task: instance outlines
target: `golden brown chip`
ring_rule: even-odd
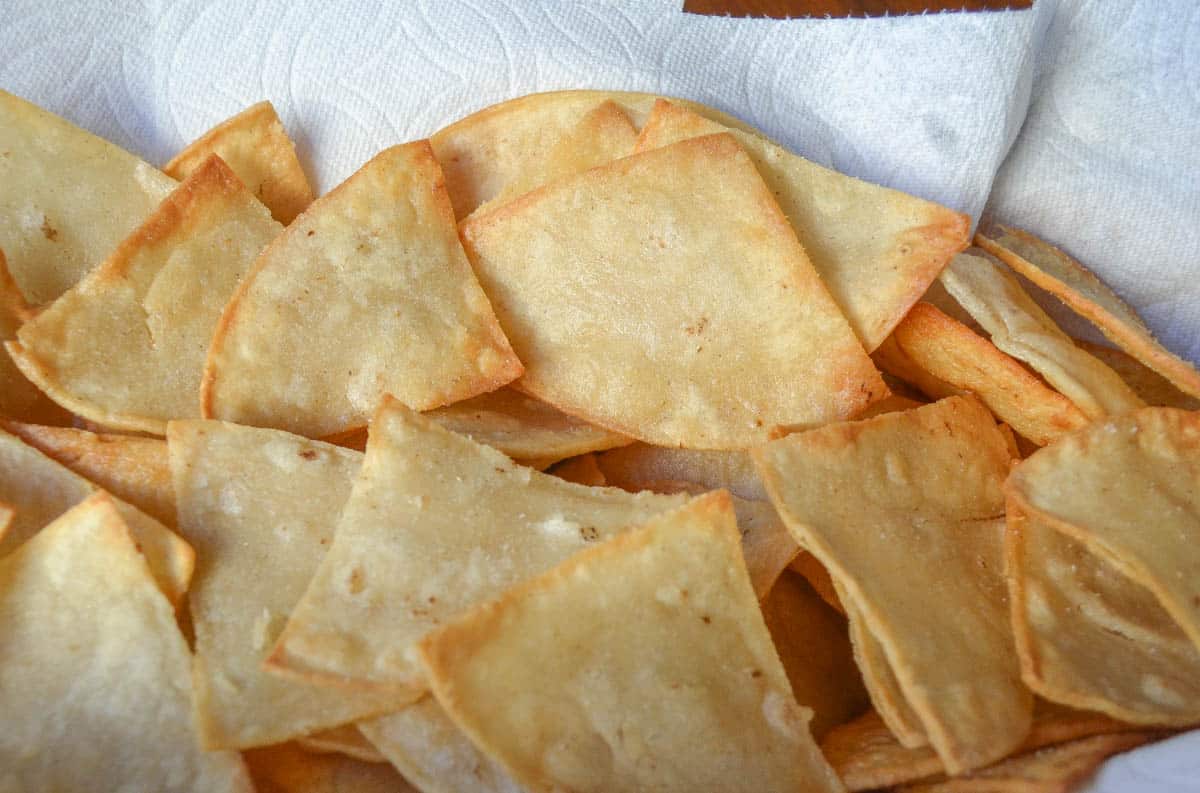
[[[468,436],[480,443],[496,448],[515,460],[540,469],[564,458],[630,444],[631,439],[566,414],[539,400],[511,388],[503,388],[429,412],[425,414],[445,428]]]
[[[386,759],[353,723],[318,732],[296,739],[297,744],[309,751],[321,753],[339,753],[368,763],[385,763]]]
[[[1200,374],[1193,365],[1170,352],[1157,341],[1136,313],[1091,272],[1060,250],[1024,231],[1002,226],[980,229],[976,236],[975,243],[998,258],[1035,284],[1053,295],[1097,326],[1106,337],[1146,365],[1166,378],[1182,391],[1194,397],[1200,397]]]
[[[763,616],[787,675],[797,702],[814,711],[810,729],[814,739],[820,741],[833,727],[848,721],[869,708],[870,700],[854,661],[845,618],[827,605],[808,583],[797,574],[783,573],[761,605]]]
[[[244,757],[257,793],[417,793],[417,789],[413,787],[388,764],[365,762],[338,754],[320,754],[307,751],[295,742],[245,751]]]
[[[275,677],[262,668],[262,663],[329,546],[337,519],[361,462],[362,454],[281,432],[210,421],[182,421],[168,425],[168,443],[178,509],[178,528],[197,548],[198,563],[189,601],[196,634],[194,676],[197,721],[205,746],[243,748],[282,742],[389,710],[389,702],[354,692],[325,689]]]
[[[439,407],[495,389],[519,376],[522,371],[461,248],[441,171],[426,140],[384,150],[332,192],[320,198],[263,252],[221,316],[205,367],[201,398],[203,415],[323,437],[363,426],[386,392],[417,410]]]
[[[218,155],[257,198],[264,204],[279,223],[287,225],[313,201],[313,192],[297,157],[294,146],[270,102],[264,101],[253,105],[211,129],[176,155],[162,170],[174,179],[185,180],[213,154]]]
[[[707,490],[726,489],[732,494],[746,500],[763,501],[769,500],[758,473],[748,453],[740,451],[703,450],[660,447],[641,443],[636,443],[608,451],[597,455],[597,463],[610,484],[634,492],[644,489],[652,482],[677,481],[695,483]]]
[[[872,404],[859,414],[855,416],[853,420],[862,420],[886,413],[904,411],[919,407],[927,402],[919,401],[908,397],[892,394]]]
[[[1164,377],[1143,364],[1136,358],[1121,350],[1077,339],[1074,343],[1102,361],[1119,374],[1132,389],[1146,404],[1153,406],[1172,407],[1187,410],[1200,410],[1200,398],[1186,395]]]
[[[872,351],[882,342],[952,258],[969,244],[969,217],[931,202],[841,174],[794,154],[755,133],[731,129],[671,102],[659,99],[642,130],[636,149],[640,152],[711,133],[731,132],[752,159],[797,235],[802,246],[866,350]]]
[[[920,366],[898,344],[895,331],[872,354],[872,359],[880,369],[889,388],[893,387],[889,380],[895,381],[916,391],[922,396],[930,400],[934,400],[966,393],[962,389],[956,388],[949,383],[935,377]],[[923,303],[919,303],[910,312],[916,311],[918,316],[924,310],[920,308]]]
[[[2,543],[6,534],[12,523],[15,517],[15,508],[9,504],[0,501],[0,543]]]
[[[175,501],[166,444],[162,439],[113,434],[99,434],[81,429],[28,424],[0,419],[0,426],[47,456],[169,526],[175,526]]]
[[[388,398],[374,418],[363,468],[337,526],[332,545],[280,636],[267,665],[306,679],[353,682],[361,688],[381,690],[397,706],[416,700],[426,688],[415,654],[415,645],[431,631],[479,603],[497,596],[513,585],[545,571],[577,551],[684,502],[684,497],[579,486],[516,464],[498,451],[451,432]]]
[[[974,398],[952,397],[914,410],[797,433],[751,452],[774,504],[801,546],[818,557],[832,575],[851,621],[864,624],[883,652],[903,696],[947,768],[956,773],[985,765],[1006,755],[1025,738],[1031,720],[1031,697],[1023,685],[1009,618],[1003,570],[1003,484],[1011,459],[1004,440],[988,410]]]
[[[692,139],[623,159],[542,188],[488,214],[468,219],[461,227],[465,247],[526,370],[519,387],[570,413],[654,444],[703,448],[743,448],[767,438],[775,426],[808,426],[850,415],[886,394],[886,388],[816,274],[750,160],[728,133]],[[577,209],[582,201],[592,208],[581,216]]]
[[[70,414],[53,402],[22,374],[8,354],[0,352],[0,415],[27,421],[58,424],[70,423]],[[21,324],[31,318],[33,313],[18,289],[8,270],[4,253],[0,249],[0,342],[13,341]]]
[[[0,428],[0,499],[14,508],[16,512],[8,531],[0,539],[0,558],[11,552],[57,518],[99,490],[98,486],[11,434]],[[160,588],[173,604],[178,604],[188,589],[195,564],[195,553],[190,545],[160,522],[130,504],[114,499],[120,513],[145,557]]]
[[[1121,377],[1101,361],[1077,346],[1031,298],[1010,271],[982,255],[958,254],[942,274],[939,280],[950,293],[980,324],[996,347],[1036,371],[1053,387],[1073,402],[1090,419],[1144,407],[1143,403]]]
[[[1063,433],[1087,424],[1087,417],[1066,397],[1048,387],[1018,362],[997,348],[990,342],[926,303],[917,303],[891,336],[906,357],[927,372],[956,389],[976,394],[998,418],[1011,426],[1016,432],[1040,445],[1044,445]]]
[[[796,703],[761,616],[743,563],[733,511],[726,493],[712,493],[575,557],[439,630],[421,644],[421,653],[436,697],[458,726],[529,788],[610,791],[809,791],[841,789],[807,732],[808,712]]]
[[[200,416],[198,393],[208,342],[224,306],[258,253],[282,229],[219,158],[213,156],[174,191],[104,262],[17,332],[18,341],[5,345],[24,374],[70,411],[110,427],[164,434],[166,420]]]
[[[108,256],[118,243],[137,228],[175,187],[175,181],[130,153],[27,101],[0,89],[0,150],[7,154],[0,158],[0,247],[8,257],[8,267],[26,301],[35,306],[53,301]]]
[[[602,487],[608,484],[606,478],[596,462],[596,454],[589,453],[568,459],[553,466],[549,471],[552,475],[573,483],[597,487]]]
[[[5,702],[0,715],[0,760],[5,788],[15,791],[223,791],[248,793],[254,789],[236,752],[202,752],[191,716],[190,656],[169,602],[164,598],[119,511],[108,496],[99,492],[70,510],[0,562],[0,688]]]
[[[901,685],[893,672],[885,649],[872,632],[867,619],[857,607],[854,601],[845,595],[835,581],[835,587],[849,621],[849,633],[856,661],[873,704],[890,730],[902,745],[909,748],[929,746],[930,740],[920,717],[909,702]]]

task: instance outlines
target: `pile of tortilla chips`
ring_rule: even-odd
[[[840,174],[787,151],[735,119],[695,103],[630,93],[571,91],[522,97],[475,113],[422,140],[384,149],[336,188],[316,199],[279,117],[263,102],[218,125],[160,169],[0,90],[0,538],[0,788],[5,790],[512,793],[527,791],[1068,791],[1108,757],[1200,722],[1200,372],[1161,346],[1128,306],[1077,261],[1025,232],[987,223],[971,243],[969,218],[928,201]],[[1026,289],[1029,281],[1092,321],[1119,349],[1069,338]]]

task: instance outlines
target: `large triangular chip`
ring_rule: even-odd
[[[463,253],[440,169],[426,140],[384,150],[334,191],[317,200],[263,253],[226,309],[211,345],[202,390],[204,416],[288,430],[313,437],[326,437],[365,425],[384,394],[390,393],[414,409],[436,408],[498,388],[521,374],[522,369]]]
[[[196,637],[195,696],[200,733],[207,746],[241,748],[281,742],[386,710],[387,703],[349,691],[332,691],[277,678],[262,669],[262,662],[331,542],[336,521],[363,456],[359,453],[280,432],[207,421],[183,421],[169,425],[168,440],[181,532],[195,545],[199,561],[189,599]]]
[[[70,424],[70,414],[53,402],[21,373],[15,363],[6,352],[0,352],[0,415],[24,420],[45,423]],[[8,271],[4,253],[0,249],[0,343],[15,339],[18,330],[33,314]]]
[[[811,265],[750,159],[728,133],[696,138],[626,158],[542,188],[492,212],[466,220],[461,227],[465,247],[507,333],[527,369],[519,387],[573,415],[658,445],[740,449],[767,439],[776,426],[812,426],[852,415],[885,393],[887,389]]]
[[[374,417],[362,472],[337,526],[332,546],[290,619],[269,662],[273,667],[319,678],[358,681],[416,699],[426,687],[415,656],[415,645],[428,633],[477,604],[502,594],[507,588],[544,571],[583,548],[686,501],[684,497],[579,486],[516,464],[498,451],[448,431],[389,399]]]
[[[191,175],[213,154],[218,155],[258,199],[264,204],[279,223],[287,225],[313,201],[313,193],[295,152],[295,148],[270,102],[263,100],[214,127],[175,156],[163,169],[169,176],[182,180]]]
[[[729,131],[747,151],[792,226],[811,261],[866,349],[874,351],[955,254],[969,243],[969,218],[935,203],[838,173],[790,152],[759,135],[730,128],[670,102],[659,100],[642,130],[636,151],[645,151],[702,135]]]
[[[1022,682],[1009,616],[1003,566],[1004,497],[1001,488],[1011,460],[1007,445],[988,410],[974,398],[952,397],[921,408],[795,434],[752,452],[773,502],[800,545],[819,558],[836,581],[851,620],[864,622],[882,650],[905,700],[948,770],[956,774],[1003,758],[1024,739],[1030,725],[1032,698]]]
[[[0,247],[7,255],[9,268],[26,301],[39,306],[57,298],[103,259],[157,207],[176,185],[172,179],[126,151],[79,128],[64,119],[0,89],[0,179]]]
[[[178,187],[112,255],[18,332],[18,342],[6,345],[23,372],[57,401],[75,413],[109,427],[163,434],[168,419],[200,417],[199,388],[207,348],[222,309],[259,252],[282,229],[219,158],[213,156]]]
[[[0,777],[7,791],[75,791],[248,792],[254,790],[237,753],[202,751],[191,715],[190,655],[170,605],[159,591],[126,525],[107,496],[98,493],[60,517],[17,551],[0,561],[0,682],[4,703],[0,716]]]
[[[420,647],[435,695],[452,719],[486,752],[529,788],[618,791],[836,791],[842,788],[807,732],[810,713],[797,705],[760,613],[743,564],[733,511],[726,494],[717,491],[573,558],[433,634]]]

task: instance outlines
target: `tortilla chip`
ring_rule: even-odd
[[[979,401],[964,397],[952,397],[922,408],[795,434],[752,451],[771,499],[800,545],[820,559],[835,580],[851,621],[863,623],[883,650],[903,696],[920,721],[932,746],[953,774],[979,767],[1005,756],[1025,738],[1030,725],[1032,701],[1022,682],[1009,619],[1003,569],[1003,484],[1011,457],[992,416]]]
[[[181,531],[197,548],[198,564],[189,599],[196,634],[194,683],[198,724],[205,746],[243,748],[278,743],[386,711],[389,703],[348,691],[334,691],[278,678],[262,669],[262,662],[330,544],[334,526],[363,457],[358,453],[280,432],[209,421],[182,421],[168,425],[168,442]]]
[[[97,493],[70,510],[0,562],[0,686],[5,695],[0,719],[0,761],[7,789],[27,791],[253,791],[237,753],[200,751],[191,715],[188,648],[176,624],[172,608],[160,591],[111,497]]]
[[[0,429],[0,499],[17,511],[8,531],[0,539],[0,558],[11,552],[65,512],[100,490],[97,485],[72,471],[16,437]],[[195,553],[189,544],[161,523],[133,506],[114,498],[114,503],[145,557],[155,579],[166,597],[174,604],[180,603],[190,583],[195,563]]]
[[[426,685],[415,655],[415,645],[432,630],[514,585],[548,569],[579,550],[684,502],[683,496],[631,495],[617,489],[580,486],[515,464],[500,452],[448,431],[388,398],[374,418],[362,472],[338,523],[332,545],[295,608],[267,663],[271,668],[307,679],[355,683],[358,688],[379,690],[395,707],[418,699]]]
[[[926,303],[918,303],[891,336],[907,358],[940,380],[979,397],[998,418],[1008,424],[1021,435],[1043,446],[1063,433],[1083,426],[1089,420],[1070,400],[1047,386],[1018,362],[997,348],[990,342]]]
[[[1200,397],[1200,374],[1193,365],[1170,352],[1157,341],[1135,312],[1090,271],[1058,249],[1024,231],[1003,226],[982,229],[976,234],[975,243],[1089,320],[1112,342],[1167,379],[1182,391],[1194,397]]]
[[[363,426],[386,392],[415,409],[428,409],[456,402],[499,387],[519,376],[522,371],[462,251],[440,169],[426,140],[384,150],[332,192],[320,198],[263,252],[221,316],[205,367],[200,399],[204,416],[282,429],[320,438]]]
[[[0,426],[47,456],[170,527],[176,523],[175,500],[165,440],[113,434],[99,434],[69,427],[54,427],[0,420]]]
[[[904,793],[1068,793],[1093,772],[1105,759],[1149,742],[1161,736],[1151,732],[1124,732],[1117,734],[1094,736],[1012,758],[964,777],[914,785],[900,788]]]
[[[0,543],[2,543],[6,534],[12,523],[15,517],[15,508],[5,502],[0,502]]]
[[[838,595],[849,621],[849,633],[856,663],[861,672],[864,684],[876,709],[902,746],[913,748],[928,746],[930,742],[921,718],[908,701],[901,685],[893,672],[885,649],[872,632],[867,620],[851,599],[838,588]]]
[[[603,487],[608,484],[606,478],[596,462],[596,454],[589,453],[568,459],[553,466],[548,472],[566,481],[578,484],[596,487]]]
[[[436,698],[459,727],[528,788],[609,791],[809,791],[842,789],[808,734],[809,711],[797,705],[758,609],[743,562],[732,507],[727,495],[717,491],[574,557],[436,632],[420,645]]]
[[[922,396],[935,401],[949,396],[964,395],[966,392],[934,376],[919,366],[899,345],[894,331],[872,354],[872,359],[880,369],[887,384],[889,380],[897,381],[915,390]],[[922,311],[919,304],[913,307],[919,315]],[[888,383],[889,390],[893,387]]]
[[[872,404],[859,414],[855,416],[853,420],[862,420],[886,413],[900,412],[918,407],[929,403],[900,395],[892,394]]]
[[[105,257],[157,207],[176,186],[172,179],[130,153],[21,98],[0,89],[0,150],[8,154],[0,159],[0,247],[7,255],[9,269],[26,300],[34,306],[49,303],[72,286]]]
[[[784,667],[797,703],[814,711],[810,729],[814,739],[820,741],[833,727],[844,723],[870,708],[870,700],[854,661],[845,617],[830,608],[804,579],[796,574],[784,573],[776,582],[769,595],[762,603],[763,617]]]
[[[789,563],[789,568],[806,579],[809,584],[826,603],[837,612],[845,616],[845,610],[836,591],[833,581],[828,572],[816,557],[806,551],[801,550],[799,554]]]
[[[559,460],[590,452],[628,445],[632,439],[590,424],[511,388],[502,388],[449,406],[426,412],[427,416],[446,428],[499,450],[515,460],[535,462],[550,461],[542,465],[529,465],[541,468]]]
[[[288,224],[314,200],[313,192],[297,157],[294,146],[270,102],[264,101],[253,105],[211,129],[176,155],[163,169],[166,174],[181,181],[190,176],[213,154],[218,155],[247,187],[270,211],[275,220],[284,225]]]
[[[368,763],[386,763],[386,759],[353,723],[322,731],[297,739],[296,743],[308,751],[322,753],[339,753]]]
[[[766,439],[775,425],[808,426],[851,415],[887,393],[884,384],[816,275],[750,160],[729,134],[693,139],[633,156],[547,186],[493,212],[466,220],[461,227],[464,245],[526,370],[519,387],[573,415],[658,445],[740,449]],[[594,208],[581,217],[576,208],[583,202]]]
[[[208,343],[223,307],[258,253],[281,229],[221,160],[214,156],[182,183],[109,258],[17,332],[18,341],[5,345],[23,373],[61,404],[73,412],[110,427],[163,434],[167,420],[200,416],[198,393]]]
[[[394,766],[425,793],[524,793],[525,789],[512,780],[503,767],[484,754],[459,730],[432,696],[427,696],[397,712],[363,722],[361,729]]]
[[[1094,419],[1139,408],[1145,405],[1115,371],[1080,347],[1033,301],[1010,271],[982,256],[959,253],[941,275],[940,280],[947,290],[982,326],[998,349],[1025,363],[1071,401],[1089,418]]]
[[[821,743],[821,750],[850,792],[891,787],[946,773],[934,750],[925,747],[912,749],[903,747],[895,738],[875,711],[869,711],[858,719],[834,728]],[[1028,737],[1016,753],[1020,754],[1089,736],[1129,731],[1129,725],[1100,714],[1077,710],[1038,699],[1034,704],[1033,726]]]
[[[42,423],[69,424],[71,420],[70,414],[52,401],[23,375],[7,353],[0,353],[0,415]],[[8,271],[4,253],[0,249],[0,342],[13,340],[22,323],[28,320],[33,314]]]
[[[969,245],[969,217],[934,203],[839,173],[790,152],[755,133],[733,130],[665,100],[658,100],[642,131],[635,151],[642,152],[703,135],[730,131],[749,155],[792,226],[809,258],[867,351],[877,348],[955,254]]]
[[[631,154],[637,141],[638,134],[622,107],[609,99],[597,104],[547,150],[542,158],[530,160],[528,168],[518,173],[513,180],[504,186],[496,196],[478,207],[475,213],[484,213],[536,188]]]
[[[1075,344],[1103,362],[1115,371],[1147,405],[1179,408],[1185,410],[1200,410],[1200,399],[1183,393],[1168,380],[1127,353],[1115,348],[1095,344],[1075,338]]]
[[[246,751],[244,757],[257,793],[419,793],[410,785],[390,765],[364,762],[337,754],[313,754],[294,742]]]

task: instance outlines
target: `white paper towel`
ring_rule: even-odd
[[[71,2],[0,0],[0,84],[159,164],[207,128],[259,99],[272,99],[323,193],[386,145],[419,138],[480,107],[529,92],[582,87],[639,90],[698,99],[742,118],[817,162],[979,215],[1000,172],[990,206],[997,215],[1060,243],[1094,267],[1135,305],[1176,352],[1200,359],[1200,9],[1192,0],[1129,2],[1041,1],[1030,11],[853,20],[748,20],[684,15],[677,0],[630,2],[552,2],[548,0],[434,0],[404,3],[302,0]],[[1093,789],[1107,793],[1200,790],[1200,739],[1195,735],[1114,762]],[[1008,160],[1000,167],[1023,121],[1025,127]]]

